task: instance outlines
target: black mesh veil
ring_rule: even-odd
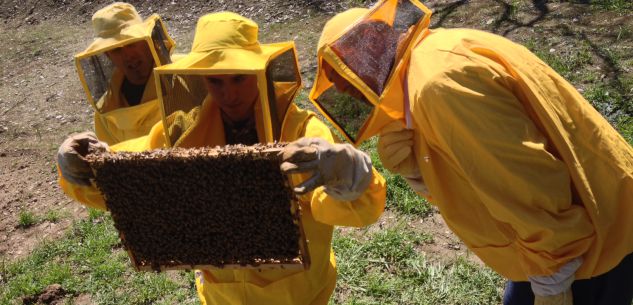
[[[412,34],[410,30],[425,15],[420,9],[408,0],[400,0],[392,13],[393,21],[370,17],[358,23],[344,34],[330,46],[341,59],[376,95],[381,96],[393,68],[396,63],[399,46],[405,45]],[[383,13],[379,8],[373,11],[381,14]]]
[[[122,44],[115,44],[110,47],[95,51],[84,55],[80,55],[76,58],[78,71],[88,98],[98,111],[104,110],[103,101],[99,102],[101,98],[108,90],[116,69],[114,65],[107,55],[108,51],[144,40],[141,38],[138,39],[131,39]],[[146,39],[150,48],[155,67],[171,63],[170,52],[173,46],[160,19],[155,18],[151,31]]]
[[[381,1],[360,19],[356,21],[337,38],[326,45],[330,48],[325,48],[321,71],[332,85],[318,85],[311,98],[317,105],[347,137],[351,141],[355,143],[361,138],[373,115],[377,112],[376,108],[389,86],[394,73],[416,33],[420,33],[419,29],[426,15],[418,1],[407,0]],[[340,94],[336,89],[346,92]],[[328,66],[333,69],[326,72]],[[348,86],[354,86],[351,90]]]
[[[168,64],[172,62],[170,55],[170,50],[173,46],[170,45],[171,43],[166,36],[162,22],[159,18],[153,27],[151,37],[152,37],[153,47],[161,65]]]
[[[158,97],[162,104],[165,121],[164,120],[166,135],[171,146],[174,145],[187,129],[192,125],[196,115],[194,111],[202,105],[207,95],[207,91],[203,75],[189,74],[160,74],[159,80],[162,94]]]
[[[266,69],[266,73],[268,92],[268,102],[271,115],[271,124],[273,135],[273,139],[278,141],[280,139],[281,127],[287,109],[294,98],[300,86],[300,75],[296,63],[296,59],[294,49],[288,49],[280,55],[271,60]]]
[[[97,101],[104,95],[108,88],[110,83],[110,80],[114,70],[114,66],[105,53],[101,53],[92,56],[80,59],[80,64],[84,80],[87,87],[89,98],[95,103],[95,107],[99,110],[102,105],[97,106]]]
[[[342,131],[353,141],[357,140],[358,133],[370,116],[374,108],[372,104],[363,99],[358,99],[344,93],[338,92],[333,86],[324,92],[317,100],[317,102],[325,113],[336,122]]]

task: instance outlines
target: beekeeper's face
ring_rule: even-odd
[[[329,81],[333,83],[337,91],[342,92],[340,93],[345,93],[357,99],[364,100],[365,98],[361,92],[342,76],[335,71],[326,61],[323,61],[322,68],[325,74]]]
[[[221,109],[229,118],[235,122],[243,121],[253,115],[253,108],[258,96],[257,79],[256,75],[240,74],[228,74],[224,75],[212,75],[205,77],[205,81],[208,92],[211,96],[213,101],[218,104]]]
[[[145,41],[139,41],[106,52],[107,55],[116,67],[118,69],[123,72],[127,80],[134,85],[144,85],[150,77],[154,66],[154,61],[148,45]]]

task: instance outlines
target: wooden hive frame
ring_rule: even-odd
[[[121,240],[136,271],[152,271],[200,269],[309,269],[310,260],[306,237],[301,219],[301,209],[287,176],[281,173],[277,155],[283,144],[258,145],[249,147],[240,145],[218,148],[168,149],[134,153],[127,152],[94,154],[87,157],[95,175],[95,183],[102,193],[110,211]],[[277,242],[293,249],[288,252],[279,247],[275,253],[291,253],[294,257],[285,254],[278,257],[258,256],[249,253],[248,258],[219,259],[198,244],[214,245],[216,252],[233,253],[227,247],[242,247],[244,243],[257,247],[256,239],[267,245],[275,245],[274,240],[280,241],[286,232],[286,241]],[[260,181],[247,184],[248,192],[258,191],[262,201],[254,203],[236,202],[240,195],[247,199],[250,193],[228,192],[235,186],[245,185],[237,177],[241,174],[222,174],[228,167],[227,163],[236,167],[249,166],[249,171],[239,171],[242,175],[247,172],[249,177],[261,177]],[[215,199],[191,200],[191,196],[202,196],[207,189],[203,187],[191,188],[189,184],[219,185],[234,201],[221,202]],[[172,245],[179,234],[187,241],[190,234],[200,238],[183,244],[171,253],[175,259],[169,259],[170,253],[158,255],[164,249],[156,244],[163,244],[158,232],[168,233],[165,245]],[[259,223],[250,221],[252,217],[261,217],[266,224],[280,220],[281,235],[268,238],[258,228]],[[250,232],[252,241],[233,243],[218,240],[226,232],[242,236]],[[158,195],[164,190],[173,188],[187,190],[181,193],[184,198],[163,198]],[[224,171],[207,172],[199,177],[192,175],[195,179],[187,178],[187,172],[212,168],[219,165]],[[226,215],[242,214],[233,221],[217,221],[223,218],[209,211],[228,211]],[[191,209],[188,214],[180,214],[172,210],[181,202]],[[191,261],[183,261],[182,251],[197,253]],[[209,234],[199,233],[199,228],[210,231],[209,226],[217,229]],[[260,162],[264,167],[251,169],[253,162]],[[236,181],[213,181],[215,176]],[[230,228],[233,222],[244,226],[234,230]],[[281,196],[280,205],[273,202],[274,196]],[[262,213],[250,212],[250,208],[260,209]],[[173,176],[184,177],[182,181],[174,180]],[[210,257],[206,262],[199,257]],[[146,235],[147,241],[139,242]],[[199,208],[198,203],[208,206]],[[259,249],[263,252],[271,252],[266,249]],[[130,182],[135,179],[148,180]],[[208,223],[215,218],[215,224]],[[160,255],[160,259],[150,258]],[[251,232],[243,227],[252,228]]]

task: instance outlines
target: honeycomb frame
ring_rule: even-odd
[[[153,271],[201,269],[309,269],[310,261],[306,238],[301,220],[301,208],[287,176],[280,171],[278,154],[285,144],[263,144],[253,146],[231,145],[220,147],[160,149],[142,152],[93,153],[86,157],[95,175],[94,183],[104,196],[106,206],[110,212],[122,243],[136,271]],[[209,194],[217,196],[211,199],[204,197]],[[173,190],[186,190],[179,195]],[[220,250],[209,251],[205,246]],[[240,188],[249,190],[239,193]],[[227,172],[236,168],[243,170]]]

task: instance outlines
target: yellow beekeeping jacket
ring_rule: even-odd
[[[112,145],[116,144],[123,141],[140,137],[148,134],[153,125],[161,120],[161,115],[159,103],[156,94],[155,83],[153,74],[148,80],[139,104],[134,106],[129,105],[121,91],[121,87],[124,80],[124,75],[116,69],[111,79],[110,86],[106,92],[97,103],[102,111],[94,111],[94,125],[95,133],[98,139]]]
[[[463,29],[436,29],[414,46],[406,80],[414,129],[417,134],[414,145],[419,167],[431,193],[432,200],[439,208],[448,225],[484,262],[502,275],[512,280],[527,280],[527,275],[550,275],[571,259],[580,256],[585,258],[575,277],[582,279],[602,274],[616,266],[622,258],[633,251],[633,149],[601,115],[566,81],[552,69],[525,48],[502,37],[480,31]]]
[[[85,50],[75,55],[75,62],[79,76],[90,103],[95,109],[94,118],[94,130],[98,139],[112,145],[127,140],[139,137],[147,134],[155,123],[162,119],[153,76],[148,79],[141,100],[138,105],[130,106],[121,92],[124,76],[122,72],[116,69],[109,59],[102,63],[100,58],[108,51],[141,41],[146,41],[156,67],[166,63],[159,54],[161,49],[157,49],[158,45],[162,45],[167,53],[163,56],[170,56],[172,60],[179,58],[171,53],[176,44],[169,35],[166,28],[158,14],[153,14],[144,21],[133,6],[127,3],[116,2],[109,5],[97,11],[92,17],[93,29],[95,33],[95,38]],[[102,69],[107,70],[103,65],[114,69],[108,84],[102,84],[108,88],[101,96],[94,97],[92,90],[86,79],[99,78],[91,73],[89,63],[99,63],[97,71]]]
[[[386,198],[385,179],[374,169],[372,182],[364,194],[355,201],[349,202],[335,200],[329,196],[320,188],[299,198],[302,209],[302,220],[307,239],[311,262],[309,270],[267,270],[263,271],[251,270],[196,270],[197,291],[203,304],[295,304],[327,304],[334,288],[336,279],[335,258],[331,246],[331,239],[334,225],[349,226],[364,226],[375,222],[382,213]],[[194,117],[193,132],[188,132],[186,140],[178,142],[184,147],[224,145],[224,131],[219,107],[207,98],[199,110],[195,109],[190,112]],[[333,137],[329,129],[311,112],[303,110],[291,103],[286,113],[282,126],[281,141],[293,141],[303,137],[321,137],[333,143]],[[149,135],[110,147],[115,151],[140,151],[165,147],[165,140],[162,123],[158,123],[152,129]],[[60,185],[69,196],[89,206],[105,210],[104,201],[96,188],[73,185],[60,176]],[[291,177],[296,182],[297,177]]]

